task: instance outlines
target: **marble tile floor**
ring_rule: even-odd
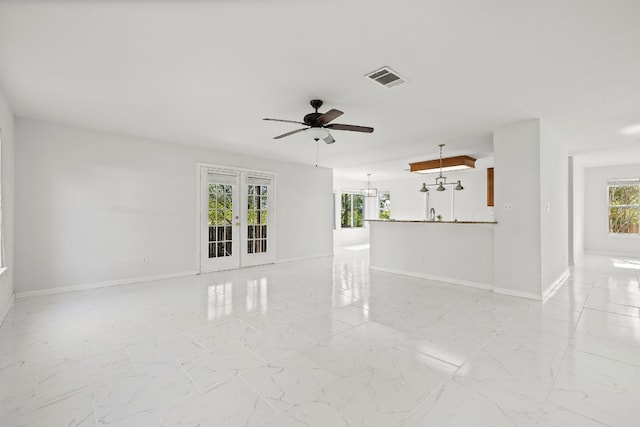
[[[640,261],[590,256],[571,270],[570,278],[543,303],[480,290],[368,270],[367,248],[340,248],[334,257],[258,267],[148,283],[19,299],[0,328],[0,426],[219,426],[223,427],[366,426],[640,426]]]

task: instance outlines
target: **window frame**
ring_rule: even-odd
[[[607,232],[609,236],[613,236],[636,237],[640,237],[640,227],[634,227],[639,231],[623,232],[619,232],[611,231],[611,225],[612,217],[611,213],[612,209],[637,209],[636,217],[639,218],[638,222],[640,222],[640,178],[628,178],[626,179],[609,179],[607,182],[607,191],[606,195],[607,199]],[[639,195],[637,204],[611,204],[611,188],[615,187],[636,187]]]

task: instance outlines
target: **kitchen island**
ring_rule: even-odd
[[[419,277],[462,285],[494,290],[494,227],[497,222],[457,221],[393,220],[369,220],[370,228],[370,269]]]

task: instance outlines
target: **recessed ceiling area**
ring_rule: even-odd
[[[382,179],[405,174],[410,162],[438,158],[438,144],[446,143],[448,156],[468,155],[481,161],[492,155],[491,130],[517,120],[538,118],[576,154],[605,150],[623,152],[639,144],[639,134],[621,132],[640,122],[640,26],[640,1],[611,1],[551,0],[520,2],[506,0],[428,1],[398,0],[392,8],[379,6],[369,0],[317,2],[285,0],[261,1],[60,1],[0,1],[0,85],[17,116],[306,164],[316,164],[316,145],[303,132],[278,141],[271,137],[293,129],[285,123],[264,123],[263,117],[301,118],[309,112],[309,99],[324,99],[323,112],[335,108],[345,112],[340,121],[375,127],[375,133],[340,132],[335,144],[320,146],[320,165],[336,169],[336,176]],[[364,75],[383,66],[400,71],[409,82],[390,88],[382,87]]]

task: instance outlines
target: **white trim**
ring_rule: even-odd
[[[28,291],[16,292],[16,298],[23,298],[48,295],[60,293],[87,290],[100,288],[133,284],[183,277],[191,276],[199,274],[194,270],[190,270],[181,272],[133,278],[116,280],[94,283],[78,285]]]
[[[621,239],[639,239],[640,237],[640,233],[610,233],[610,231],[607,235],[608,238]]]
[[[565,281],[569,276],[570,272],[569,268],[566,268],[559,276],[556,280],[549,284],[545,290],[543,290],[542,294],[542,298],[543,300],[555,289],[564,283]]]
[[[640,259],[637,252],[617,252],[597,251],[584,251],[584,255],[600,256],[611,257],[635,259]]]
[[[14,304],[15,298],[15,294],[12,294],[8,302],[1,313],[0,314],[0,327],[4,321],[11,310]]]
[[[385,268],[382,267],[370,266],[370,269],[384,272],[403,275],[422,278],[437,281],[444,282],[470,287],[488,290],[493,290],[493,285],[480,282],[468,281],[444,276],[440,276],[421,273],[411,272],[406,271],[402,270]]]
[[[197,163],[196,166],[196,196],[196,207],[195,211],[196,215],[196,237],[197,235],[196,244],[196,249],[195,253],[196,257],[196,274],[202,274],[202,258],[201,254],[202,248],[202,223],[201,225],[202,218],[201,214],[202,204],[202,195],[201,197],[202,189],[202,169],[205,165],[201,163]]]
[[[5,274],[8,269],[6,266],[4,267],[0,267],[0,277],[1,277]]]
[[[520,291],[499,287],[493,287],[492,291],[496,293],[511,296],[523,298],[538,301],[542,300],[541,296],[533,293],[526,292]]]
[[[449,277],[432,275],[405,271],[401,270],[370,266],[370,269],[384,272],[403,275],[431,280],[480,289],[491,291],[500,294],[536,300],[541,300],[540,296],[530,293],[498,287],[487,283],[463,280]]]
[[[332,257],[334,255],[332,251],[331,253],[322,254],[299,257],[297,257],[289,258],[275,261],[276,264],[293,262],[313,259],[320,258]]]

